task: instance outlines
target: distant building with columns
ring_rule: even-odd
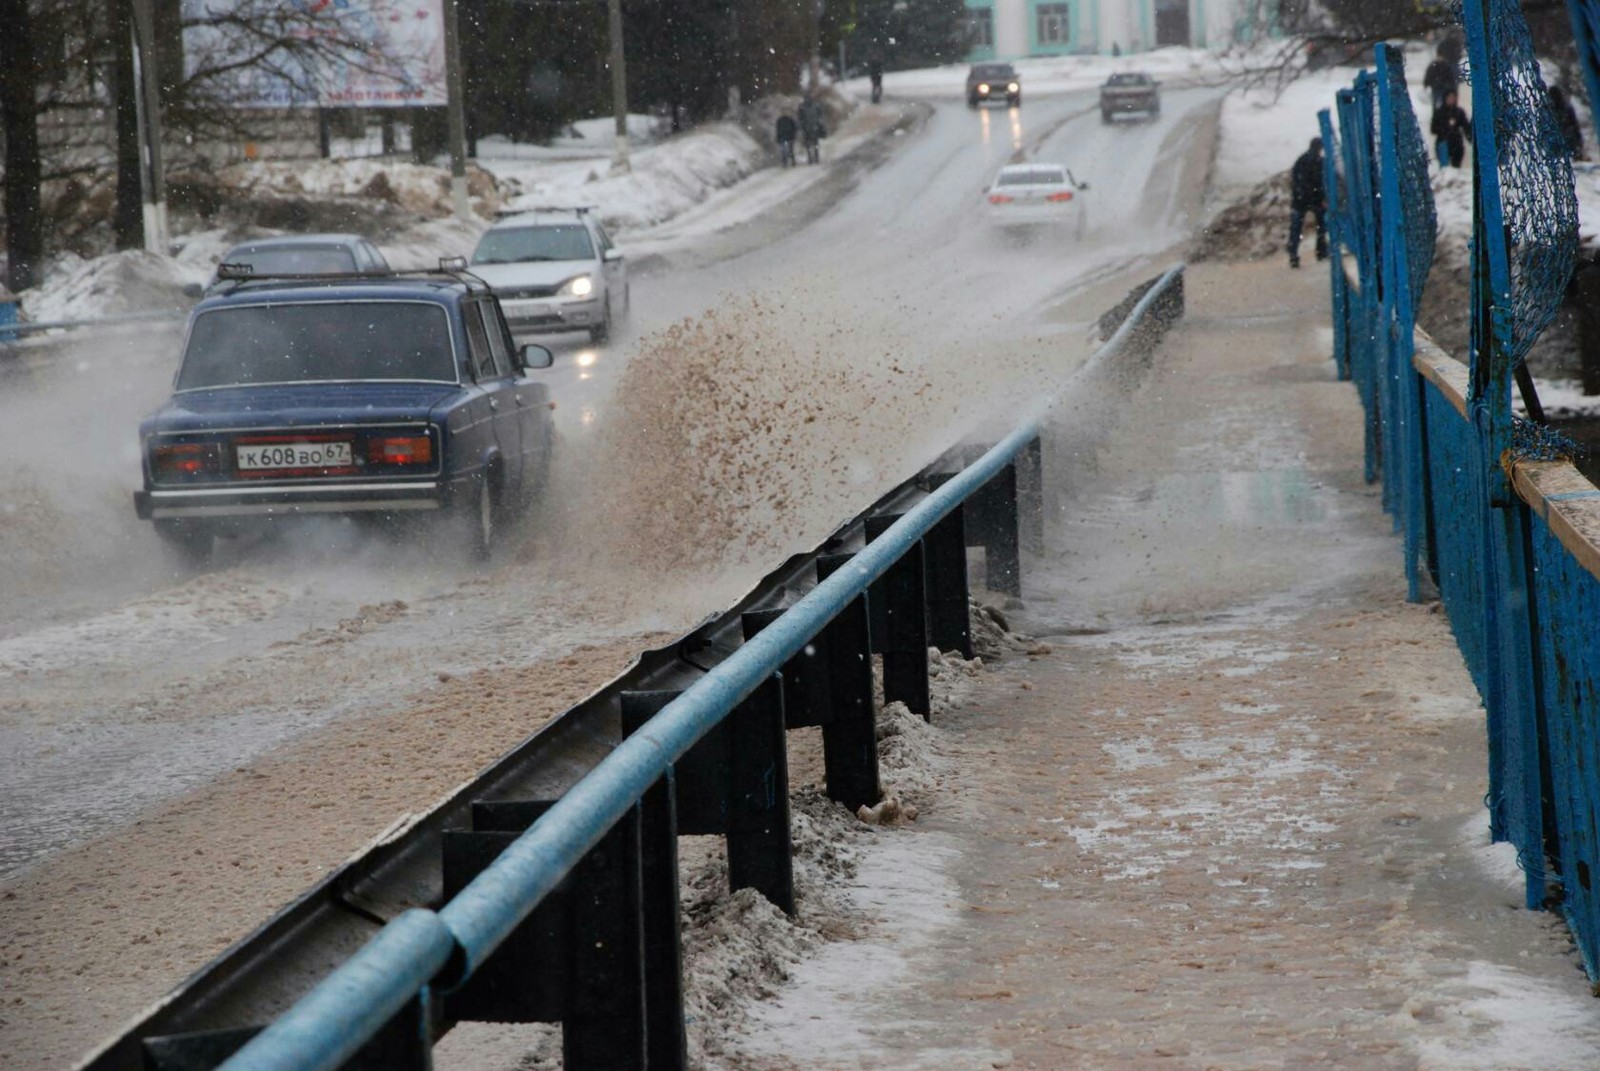
[[[1269,17],[1258,14],[1263,8],[1276,7],[1256,0],[966,0],[974,43],[969,60],[1075,54],[1137,53],[1169,45],[1219,48],[1277,32]]]

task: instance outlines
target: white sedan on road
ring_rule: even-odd
[[[624,256],[588,209],[540,209],[510,214],[492,226],[480,240],[470,262],[471,271],[489,283],[499,297],[510,329],[517,334],[586,330],[596,344],[608,340],[614,319],[625,315],[630,304]]]
[[[1000,169],[986,195],[989,217],[994,224],[1005,227],[1033,227],[1043,225],[1069,227],[1080,238],[1087,226],[1083,195],[1089,184],[1078,182],[1064,165],[1034,162],[1008,165]]]

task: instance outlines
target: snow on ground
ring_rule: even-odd
[[[582,120],[548,146],[515,145],[498,138],[483,139],[468,181],[475,218],[460,222],[451,217],[449,174],[443,168],[382,159],[241,162],[220,171],[220,184],[252,198],[355,198],[386,204],[418,218],[416,223],[379,240],[392,265],[405,269],[436,264],[438,256],[468,253],[495,211],[503,206],[596,204],[608,227],[623,234],[663,223],[706,201],[712,194],[740,183],[767,165],[767,148],[733,122],[712,123],[663,141],[653,117],[630,116],[630,132],[637,136],[629,174],[611,174],[611,120]],[[35,322],[90,319],[137,311],[185,308],[182,285],[206,280],[225,249],[237,238],[220,229],[174,235],[175,257],[127,251],[88,260],[70,254],[54,259],[41,286],[22,294],[24,317]]]
[[[546,205],[595,205],[609,229],[625,232],[661,223],[706,200],[712,192],[734,185],[766,164],[767,149],[736,124],[719,121],[631,155],[631,171],[613,175],[609,167],[610,144],[605,144],[605,157],[558,161],[511,156],[480,156],[479,164],[489,170],[510,194],[507,208],[531,208]]]

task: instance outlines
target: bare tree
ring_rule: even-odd
[[[0,24],[7,28],[0,36],[0,120],[4,123],[5,161],[3,204],[6,222],[7,287],[15,292],[36,286],[41,276],[44,247],[44,223],[41,210],[42,168],[39,151],[37,90],[39,75],[28,0],[0,0]]]

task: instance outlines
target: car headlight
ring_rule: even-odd
[[[562,286],[558,293],[565,296],[586,297],[593,292],[594,286],[592,278],[587,275],[581,275],[572,279]]]
[[[978,87],[978,93],[987,94],[990,90],[990,86],[986,83],[980,83]]]
[[[1009,93],[1015,93],[1019,91],[1019,84],[1014,82],[1009,84],[1007,88]]]

